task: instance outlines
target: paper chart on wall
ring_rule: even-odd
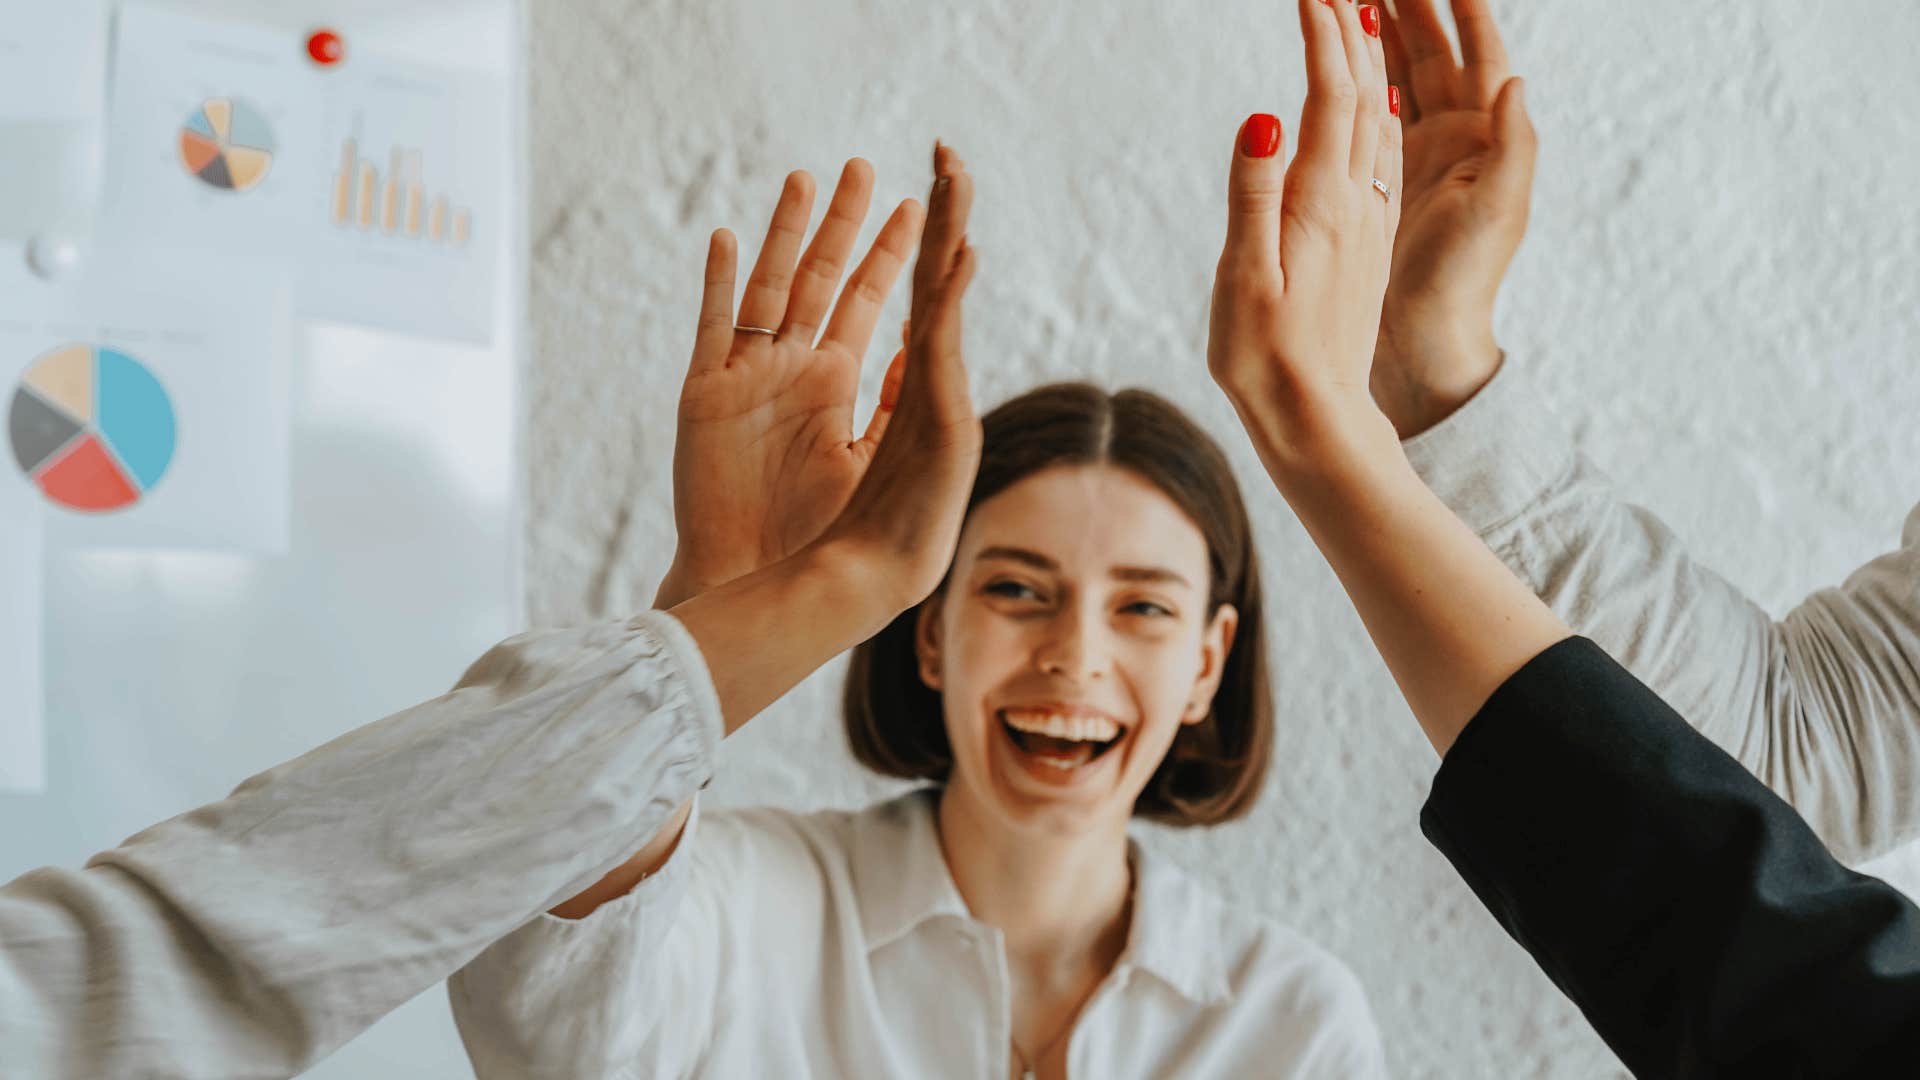
[[[308,211],[323,187],[314,176],[318,159],[319,89],[294,38],[283,30],[207,18],[141,5],[127,5],[120,13],[115,36],[112,105],[101,220],[105,233],[126,246],[298,258]]]
[[[496,304],[498,232],[504,221],[501,174],[506,159],[504,87],[497,80],[470,73],[390,63],[363,57],[328,80],[325,98],[326,195],[315,216],[316,225],[300,285],[299,307],[302,314],[478,343],[490,341]]]
[[[4,387],[9,449],[0,466],[38,491],[49,548],[184,548],[283,553],[288,542],[289,412],[285,357],[289,302],[286,274],[279,264],[176,256],[159,266],[102,248],[82,283],[57,288],[10,269],[0,270],[0,364],[13,375]]]
[[[42,607],[41,509],[33,489],[17,476],[0,475],[0,791],[40,791],[45,782],[41,649]],[[0,367],[9,376],[16,374],[6,367]]]
[[[0,237],[23,239],[48,231],[77,232],[89,227],[99,186],[99,149],[106,85],[107,9],[104,0],[0,0],[0,145],[6,148],[7,165],[0,169]]]

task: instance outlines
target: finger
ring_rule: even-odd
[[[1387,74],[1390,85],[1398,87],[1402,108],[1400,114],[1406,124],[1417,123],[1420,117],[1418,97],[1413,90],[1411,62],[1400,34],[1397,18],[1389,13],[1383,24],[1382,40]]]
[[[867,254],[851,276],[836,305],[821,342],[822,346],[842,349],[856,359],[864,356],[883,306],[920,237],[924,218],[920,205],[916,200],[907,199],[898,206],[883,226]]]
[[[846,163],[824,218],[800,260],[779,334],[804,343],[811,343],[828,309],[868,209],[873,186],[873,170],[865,160],[856,157]]]
[[[1410,60],[1411,89],[1419,102],[1424,115],[1445,110],[1455,104],[1455,88],[1459,70],[1445,25],[1435,8],[1433,0],[1397,0],[1401,37]]]
[[[711,234],[705,266],[704,285],[690,372],[700,372],[723,364],[731,349],[733,333],[733,299],[735,279],[736,241],[730,230],[721,227]]]
[[[881,388],[880,399],[862,439],[877,446],[883,437],[886,427],[897,407],[904,372],[906,352],[903,347],[895,355],[889,365]]]
[[[1384,201],[1384,257],[1390,262],[1393,242],[1402,205],[1404,128],[1401,118],[1388,112],[1380,118],[1379,150],[1373,174],[1388,187],[1388,196]]]
[[[1484,185],[1487,197],[1495,207],[1517,211],[1524,216],[1528,208],[1537,155],[1537,137],[1524,103],[1524,81],[1515,77],[1507,80],[1499,90],[1492,107],[1492,125],[1493,141]]]
[[[1280,152],[1283,139],[1281,121],[1269,114],[1259,113],[1248,117],[1239,131],[1229,177],[1227,236],[1222,258],[1223,264],[1231,263],[1239,273],[1279,273],[1280,219],[1285,176],[1284,155]]]
[[[905,409],[911,402],[937,423],[951,422],[970,410],[968,382],[962,351],[962,301],[977,265],[974,249],[963,241],[941,283],[921,316],[925,329],[916,335],[920,348],[907,350],[911,356],[903,376],[899,407]]]
[[[948,275],[963,244],[972,198],[971,178],[952,149],[936,143],[934,163],[935,178],[928,203],[927,221],[923,230],[913,278],[910,318],[915,324],[916,335],[931,326],[921,318],[922,309],[935,298],[935,292]]]
[[[1350,56],[1353,44],[1359,45],[1354,72],[1357,94],[1354,142],[1350,158],[1350,172],[1354,179],[1364,181],[1373,178],[1381,128],[1381,119],[1386,113],[1386,83],[1383,46],[1380,36],[1380,12],[1378,7],[1368,4],[1353,8],[1357,42],[1349,44]]]
[[[795,262],[809,217],[814,191],[813,179],[802,170],[788,176],[741,300],[738,322],[743,326],[771,329],[779,328],[786,311]]]
[[[1308,88],[1293,167],[1324,176],[1346,175],[1351,149],[1356,89],[1334,6],[1325,0],[1297,0],[1305,47]]]
[[[1509,76],[1509,62],[1503,41],[1487,0],[1451,0],[1456,27],[1459,34],[1463,62],[1459,104],[1484,109],[1489,108]]]

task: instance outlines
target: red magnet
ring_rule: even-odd
[[[311,34],[307,41],[307,52],[314,63],[324,66],[331,66],[340,62],[344,57],[344,44],[340,36],[332,29],[321,29]]]

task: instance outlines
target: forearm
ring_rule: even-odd
[[[1355,408],[1342,416],[1322,415],[1310,423],[1254,424],[1256,442],[1275,482],[1342,583],[1388,667],[1433,745],[1442,754],[1495,688],[1538,652],[1569,634],[1567,628],[1419,480],[1401,453],[1391,425],[1376,411]],[[1309,439],[1281,439],[1261,432],[1315,432]]]
[[[671,613],[697,642],[718,693],[725,733],[730,734],[824,663],[874,634],[896,613],[881,601],[872,576],[859,574],[860,558],[840,548],[816,545],[784,561],[716,587],[701,589],[673,570],[662,583],[656,603],[676,601]],[[606,902],[625,895],[672,858],[691,806],[683,802],[664,826],[644,841],[638,851],[589,887],[551,909],[551,914],[568,919],[585,919]]]
[[[886,575],[871,572],[876,562],[847,547],[818,543],[785,560],[682,602],[670,612],[698,643],[718,694],[725,729],[729,734],[821,666],[884,628],[907,604],[894,597]]]
[[[1421,818],[1423,829],[1516,940],[1530,952],[1636,1074],[1680,1077],[1741,1075],[1892,1076],[1907,1073],[1920,1046],[1920,911],[1887,884],[1849,872],[1834,860],[1798,816],[1588,640],[1571,638],[1532,659],[1496,692],[1441,766]]]
[[[651,835],[706,777],[719,728],[708,690],[675,659],[685,652],[665,627],[620,623],[524,635],[491,650],[449,694],[357,730],[240,785],[228,798],[153,827],[93,859],[85,871],[40,870],[0,889],[0,1058],[35,1076],[178,1075],[292,1075],[470,960],[489,944],[602,872],[637,835]]]
[[[1862,567],[1838,588],[1820,590],[1778,622],[1734,584],[1691,556],[1685,543],[1656,514],[1627,500],[1608,478],[1575,450],[1569,426],[1533,389],[1528,369],[1510,364],[1453,416],[1405,444],[1406,455],[1426,483],[1575,631],[1595,641],[1705,734],[1791,803],[1843,859],[1868,858],[1920,834],[1920,790],[1908,781],[1920,762],[1920,507],[1910,521],[1900,548]]]
[[[1439,305],[1422,311],[1417,304],[1388,294],[1370,373],[1371,394],[1403,440],[1415,437],[1439,424],[1471,400],[1497,373],[1505,360],[1491,329],[1491,297],[1485,304]]]

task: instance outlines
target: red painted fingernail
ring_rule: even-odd
[[[1281,135],[1281,124],[1277,117],[1270,114],[1257,113],[1251,115],[1243,125],[1240,140],[1240,150],[1243,155],[1256,158],[1272,157],[1278,149]]]
[[[1369,4],[1361,6],[1359,10],[1359,18],[1364,31],[1371,36],[1379,37],[1381,33],[1380,13],[1378,7]]]
[[[1401,111],[1401,96],[1398,87],[1390,84],[1388,88],[1387,98],[1390,114],[1394,116],[1399,116]]]

